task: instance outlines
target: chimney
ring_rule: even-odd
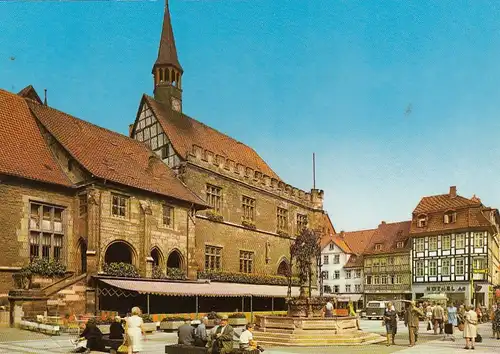
[[[344,231],[342,231],[344,230],[340,231],[340,235],[339,235],[342,239],[344,236]]]
[[[44,89],[44,103],[43,103],[45,106],[49,105],[47,103],[47,89]]]
[[[450,186],[449,194],[450,198],[455,198],[457,195],[457,191],[456,186]]]
[[[386,221],[381,221],[381,225],[385,225],[386,223]]]
[[[134,125],[135,124],[130,124],[129,127],[129,137],[132,137],[132,133]]]

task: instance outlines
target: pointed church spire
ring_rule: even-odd
[[[165,0],[165,6],[163,24],[158,55],[158,57],[155,63],[155,66],[160,65],[169,65],[173,66],[177,69],[182,72],[183,71],[178,59],[174,36],[171,21],[168,3],[168,0]]]
[[[154,78],[154,97],[158,100],[170,105],[173,110],[182,111],[182,78],[183,70],[178,59],[168,5],[168,0],[166,0],[165,5],[163,24],[157,60],[154,65],[152,71]]]

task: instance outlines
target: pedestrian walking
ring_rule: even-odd
[[[424,317],[424,313],[421,309],[417,308],[414,301],[406,304],[405,319],[405,324],[408,328],[409,334],[409,343],[410,341],[409,347],[413,347],[415,345],[418,338],[419,322],[419,318],[420,316]]]
[[[500,302],[496,305],[495,310],[495,311],[493,315],[492,324],[493,333],[497,340],[500,340]]]
[[[453,341],[455,341],[454,332],[454,328],[458,326],[457,308],[455,306],[452,302],[450,302],[446,310],[446,316],[447,318],[445,328],[445,335],[443,339],[443,340],[449,338]]]
[[[386,346],[395,345],[395,336],[397,332],[397,313],[394,308],[392,303],[388,302],[383,316],[384,320],[384,324],[386,328],[387,344],[386,342]]]
[[[441,305],[438,302],[434,307],[432,311],[432,317],[434,328],[434,333],[436,336],[438,328],[439,328],[439,334],[443,334],[443,328],[444,310]]]
[[[325,317],[329,318],[333,317],[333,311],[334,307],[332,303],[329,301],[328,300],[325,306]]]
[[[465,319],[464,332],[464,337],[466,341],[465,348],[463,349],[475,349],[474,345],[477,334],[477,326],[478,322],[477,313],[474,311],[473,306],[470,305],[466,307]]]
[[[125,332],[127,336],[128,341],[127,342],[128,350],[128,354],[137,353],[143,350],[143,336],[145,336],[145,333],[143,324],[143,320],[141,316],[141,311],[139,307],[133,307],[131,311],[131,316],[127,318]]]

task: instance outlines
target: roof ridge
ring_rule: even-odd
[[[135,144],[143,146],[144,144],[141,142],[126,135],[98,125],[94,123],[85,120],[63,111],[50,106],[40,105],[42,106],[45,108],[52,110],[65,115],[77,121],[77,125],[80,122],[86,124],[98,129],[112,134],[120,138],[124,138],[130,141],[133,141]],[[20,98],[25,100],[29,98]],[[39,105],[39,103],[35,102],[35,104]]]
[[[232,137],[228,134],[221,131],[210,126],[205,123],[204,123],[199,120],[188,115],[183,112],[178,112],[178,114],[180,114],[194,121],[195,121],[203,126],[220,134],[240,144],[242,144],[253,150],[253,151],[257,153],[252,147],[247,144]],[[148,98],[154,100],[157,104],[163,105],[163,103],[146,94],[143,94]]]

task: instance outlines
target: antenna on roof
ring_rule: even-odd
[[[316,185],[315,170],[315,155],[314,151],[312,155],[313,171],[313,189],[316,189]]]
[[[44,105],[47,106],[47,89],[44,89]]]

